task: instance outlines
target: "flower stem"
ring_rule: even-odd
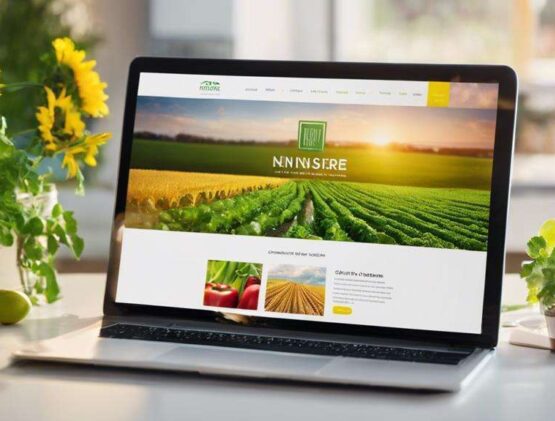
[[[16,260],[21,284],[23,288],[25,294],[29,296],[32,294],[32,289],[29,284],[26,276],[25,271],[22,265],[23,263],[22,259],[23,251],[23,242],[21,237],[17,234],[16,243]]]
[[[13,83],[8,83],[4,85],[3,90],[7,92],[11,91],[15,91],[28,88],[42,88],[43,86],[42,84],[34,82],[17,82]]]
[[[25,135],[29,133],[35,132],[37,130],[34,128],[30,128],[28,129],[22,130],[11,135],[14,138]]]

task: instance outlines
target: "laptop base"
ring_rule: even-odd
[[[456,391],[467,385],[495,353],[489,350],[477,350],[456,365],[423,363],[282,352],[237,348],[128,339],[100,338],[101,321],[90,327],[42,342],[14,354],[15,360],[51,361],[78,364],[189,372],[220,376],[229,376],[350,385],[375,386],[442,391]]]

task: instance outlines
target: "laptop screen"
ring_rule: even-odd
[[[266,318],[481,334],[485,279],[491,182],[499,84],[376,80],[288,78],[141,73],[139,80],[116,302],[210,311],[241,322]]]

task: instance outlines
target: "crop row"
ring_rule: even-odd
[[[289,182],[277,188],[252,192],[203,205],[173,208],[159,213],[159,222],[157,228],[165,230],[217,233],[227,233],[245,235],[261,235],[293,219],[301,209],[306,193],[306,186],[301,183]]]
[[[453,232],[460,235],[480,241],[487,241],[487,219],[480,220],[476,217],[471,221],[464,223],[446,213],[436,209],[430,209],[426,204],[410,203],[398,197],[395,199],[379,198],[375,198],[370,195],[349,191],[352,195],[353,200],[367,208],[379,212],[385,216],[393,216],[392,220],[399,220],[399,214],[410,214],[423,222],[418,226],[426,226],[430,224],[439,227],[447,227]],[[444,209],[448,209],[446,205]]]
[[[269,280],[268,283],[265,304],[265,311],[275,312],[313,315],[323,315],[324,309],[325,287],[299,284],[285,280]]]
[[[366,186],[361,187],[347,183],[314,182],[311,186],[311,191],[320,198],[334,214],[337,221],[353,240],[380,243],[394,243],[408,245],[447,248],[458,248],[474,250],[485,250],[487,243],[487,217],[477,218],[478,214],[473,215],[472,223],[461,221],[469,211],[467,206],[460,210],[461,218],[453,217],[457,208],[456,202],[447,200],[439,201],[439,205],[424,201],[415,203],[412,198],[419,196],[414,193],[410,200],[403,195],[383,194]],[[443,208],[449,210],[444,214],[440,213]],[[458,192],[450,191],[454,198]],[[446,193],[436,189],[432,189],[439,193]]]
[[[166,230],[249,235],[282,235],[293,238],[321,239],[339,241],[349,241],[474,250],[486,250],[487,244],[489,209],[489,192],[457,189],[421,188],[318,181],[289,181],[276,187],[253,191],[195,206],[179,206],[159,212],[156,228]],[[305,221],[306,214],[310,214],[309,220]]]
[[[363,205],[381,212],[385,215],[392,215],[399,220],[399,213],[403,215],[408,214],[417,219],[416,223],[421,227],[430,232],[434,229],[447,229],[455,235],[465,239],[474,240],[483,244],[487,241],[489,213],[469,213],[467,209],[460,209],[455,202],[448,200],[439,200],[433,204],[426,203],[423,199],[422,203],[415,202],[407,197],[398,197],[390,198],[382,197],[376,198],[366,193],[357,193],[352,193]],[[439,237],[447,241],[453,241],[453,236],[442,236],[440,233]],[[479,244],[475,242],[474,246],[480,248]],[[453,195],[458,192],[448,192]],[[427,229],[431,226],[432,230]]]

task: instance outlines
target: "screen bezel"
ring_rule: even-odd
[[[512,156],[513,152],[517,86],[517,75],[510,67],[494,65],[451,65],[308,62],[230,60],[158,58],[138,57],[130,64],[126,98],[114,219],[103,314],[111,316],[151,316],[175,319],[213,321],[216,325],[218,312],[136,304],[116,303],[116,297],[121,247],[119,229],[122,225],[125,208],[139,79],[141,72],[185,74],[311,78],[399,80],[406,81],[438,81],[499,83],[499,92],[491,188],[491,200],[486,271],[481,334],[473,334],[373,326],[366,326],[337,323],[277,319],[256,316],[265,327],[286,330],[370,337],[381,337],[427,341],[450,345],[492,347],[497,344],[498,337],[502,283],[504,268],[505,242]]]

